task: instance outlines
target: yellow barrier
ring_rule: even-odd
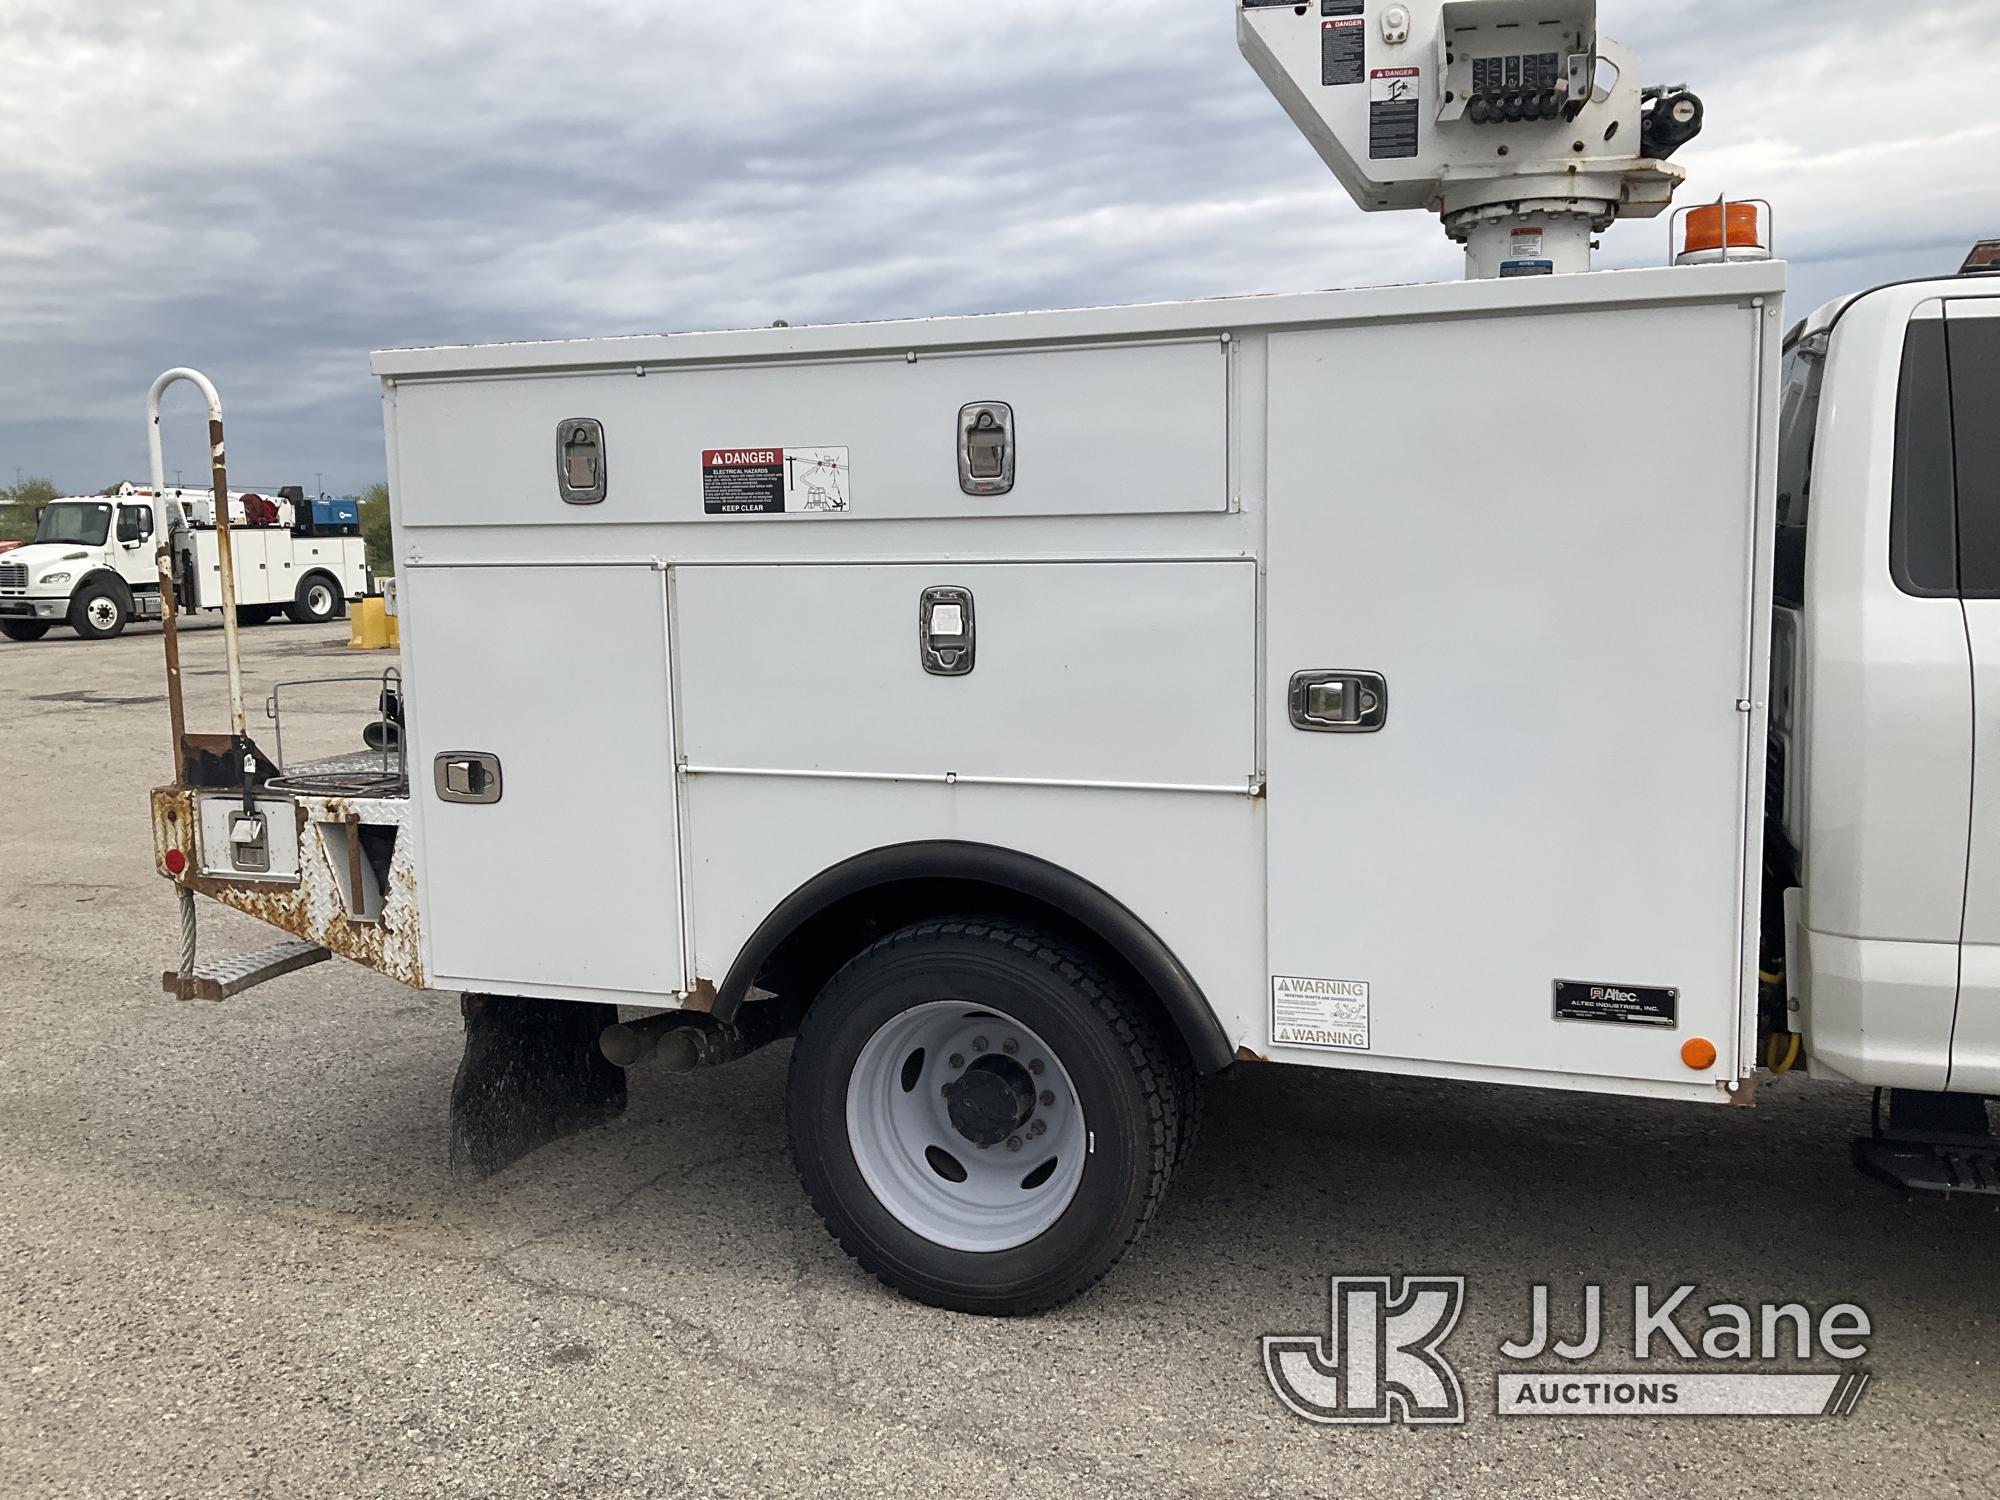
[[[351,634],[348,649],[363,650],[377,650],[398,649],[401,642],[397,618],[387,614],[385,601],[378,597],[368,597],[350,607]]]

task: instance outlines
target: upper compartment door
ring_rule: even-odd
[[[417,567],[400,581],[410,660],[411,777],[421,811],[424,928],[433,987],[525,995],[667,997],[686,989],[664,574],[646,565],[601,566]],[[455,801],[438,785],[437,758],[488,755],[498,762],[497,801]]]
[[[1763,718],[1738,706],[1752,691],[1758,455],[1769,444],[1757,311],[1700,305],[1279,334],[1271,338],[1267,674],[1271,976],[1319,983],[1282,990],[1303,1045],[1272,1037],[1275,1059],[1392,1068],[1396,1059],[1473,1066],[1561,1083],[1592,1076],[1707,1089],[1736,1073],[1748,958],[1743,940],[1752,734],[1761,754]],[[1650,390],[1676,392],[1676,440],[1641,410]],[[1682,1042],[1698,1035],[1715,1043],[1716,1065],[1696,1071],[1682,1063]],[[1589,375],[1581,358],[1632,378]],[[1585,987],[1559,1002],[1558,981]]]
[[[519,380],[405,380],[394,391],[402,526],[594,525],[639,522],[824,525],[856,520],[1221,512],[1228,506],[1228,344],[1210,336],[1089,347],[913,352],[906,357],[842,357],[713,368],[652,368],[639,379],[632,366]],[[961,425],[968,411],[1000,407],[1009,412],[1011,485],[968,493],[961,469]],[[605,480],[601,501],[565,504],[558,478],[558,431],[581,418],[600,423]],[[803,481],[822,466],[833,479],[817,487]]]
[[[1960,588],[1973,661],[1974,750],[1971,837],[1957,1010],[1948,1087],[1955,1092],[2000,1093],[2000,298],[1956,298],[1946,303]]]

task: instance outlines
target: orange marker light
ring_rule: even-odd
[[[1685,1065],[1692,1070],[1704,1071],[1713,1067],[1719,1054],[1714,1044],[1705,1038],[1696,1037],[1688,1040],[1681,1049],[1681,1058]]]

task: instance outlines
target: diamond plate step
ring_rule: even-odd
[[[267,948],[197,964],[191,992],[181,998],[218,1002],[286,974],[323,962],[331,957],[329,949],[307,941],[293,940]],[[179,975],[171,970],[163,975],[163,988],[167,993],[180,995]]]

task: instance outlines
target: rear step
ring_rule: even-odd
[[[181,998],[213,1002],[222,1001],[280,976],[323,962],[332,956],[327,948],[307,941],[293,940],[262,949],[196,965],[191,988],[183,995],[179,974],[168,970],[162,977],[163,991]]]
[[[1887,1122],[1882,1121],[1879,1100],[1873,1135],[1855,1140],[1852,1155],[1856,1166],[1870,1175],[1914,1192],[2000,1196],[2000,1140],[1991,1133],[1985,1098],[1974,1095],[1935,1095],[1895,1089],[1890,1095]]]

